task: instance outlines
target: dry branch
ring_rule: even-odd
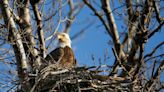
[[[67,70],[69,69],[60,70],[56,70],[52,71],[54,69],[50,69],[51,71],[46,71],[46,73],[41,73],[41,75],[39,75],[39,82],[36,84],[31,92],[46,92],[52,90],[60,91],[69,92],[71,91],[76,92],[77,90],[86,92],[87,91],[99,92],[102,91],[113,91],[113,90],[117,91],[122,90],[130,92],[130,91],[129,87],[132,86],[132,82],[131,84],[130,81],[128,77],[127,78],[115,77],[116,78],[106,76],[104,75],[100,75],[92,71],[97,71],[97,69],[92,67],[92,69],[91,71],[89,67],[78,67],[73,69]],[[45,76],[46,74],[46,78]],[[93,70],[94,69],[96,70]],[[64,89],[61,89],[62,88]]]
[[[126,0],[126,5],[128,14],[129,20],[131,20],[133,15],[134,11],[133,12],[132,0]]]
[[[115,43],[115,47],[118,47],[116,45],[116,44],[120,44],[119,36],[117,28],[113,15],[111,11],[112,11],[110,7],[109,1],[107,0],[102,0],[102,8],[104,11],[106,15],[107,19],[110,29],[110,30],[107,31],[111,31],[111,35],[114,43]],[[116,49],[117,49],[117,48],[116,48]]]
[[[153,91],[153,86],[154,86],[156,82],[157,84],[157,80],[159,80],[161,72],[164,70],[164,60],[162,60],[160,65],[157,69],[155,73],[152,77],[145,85],[144,90],[150,92],[152,89]]]
[[[162,22],[162,18],[161,18],[159,10],[159,6],[157,5],[157,1],[153,0],[153,6],[155,10],[156,18],[159,24]]]
[[[102,2],[102,8],[104,11],[106,15],[108,23],[106,22],[102,15],[100,15],[94,7],[90,4],[88,0],[83,0],[83,1],[95,14],[100,20],[103,24],[105,26],[106,30],[113,40],[114,46],[120,59],[126,58],[125,57],[125,55],[122,49],[122,47],[120,43],[119,36],[116,24],[115,25],[115,21],[111,11],[112,11],[110,7],[109,2],[108,0],[104,0],[100,1]]]
[[[45,46],[44,35],[43,28],[41,27],[43,27],[41,15],[38,9],[38,7],[37,3],[32,3],[31,1],[31,4],[33,8],[34,14],[36,19],[37,25],[37,31],[40,44],[39,43],[40,47],[39,45],[40,52],[40,56],[44,58],[45,56]]]
[[[160,30],[163,26],[164,25],[164,21],[160,23],[159,26],[148,35],[148,38],[151,38],[155,33],[160,31]]]
[[[74,15],[75,9],[74,3],[73,0],[68,0],[68,2],[70,10],[68,16],[69,20],[66,22],[66,26],[64,32],[69,33],[70,29],[70,28],[75,17]]]
[[[95,14],[100,20],[103,24],[105,27],[105,28],[110,36],[112,36],[111,31],[110,33],[110,28],[106,22],[103,18],[103,16],[99,13],[98,12],[89,2],[88,0],[83,0],[83,1]]]
[[[24,83],[22,82],[26,81],[26,72],[28,68],[27,60],[25,52],[21,38],[22,38],[18,31],[16,27],[16,25],[14,21],[11,13],[10,10],[8,2],[8,0],[1,0],[0,3],[1,8],[3,13],[4,20],[6,24],[7,26],[8,24],[7,30],[8,30],[10,34],[9,37],[11,42],[12,42],[11,46],[12,44],[15,54],[15,55],[17,62],[18,76],[20,79],[20,83],[24,85],[21,86],[27,87],[24,89],[29,90],[30,88],[28,83]]]
[[[157,49],[164,45],[164,42],[162,42],[158,44],[150,53],[145,55],[144,58],[150,57],[155,53]]]
[[[7,27],[10,34],[14,34],[11,36],[15,39],[13,39],[14,43],[11,44],[15,47],[16,47],[15,49],[17,50],[17,54],[18,55],[16,55],[18,62],[19,60],[21,65],[19,66],[23,69],[27,69],[28,67],[27,63],[26,59],[27,61],[26,57],[22,42],[21,37],[17,29],[14,21],[11,14],[10,10],[8,6],[8,1],[6,0],[0,2],[1,4],[1,8],[2,8],[4,19],[7,26],[8,24],[8,27]]]
[[[24,43],[23,44],[23,45],[25,49],[25,51],[27,55],[29,54],[28,60],[29,60],[32,65],[34,61],[35,62],[36,62],[37,67],[42,64],[40,64],[40,59],[39,54],[35,47],[35,42],[34,37],[32,33],[31,22],[30,12],[29,8],[30,4],[30,0],[17,0],[16,2],[21,5],[23,5],[17,8],[18,14],[22,21],[23,22],[19,25],[20,27],[20,31],[22,35],[22,39]],[[33,65],[30,66],[33,67]]]

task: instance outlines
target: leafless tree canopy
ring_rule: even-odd
[[[150,92],[160,91],[164,90],[164,84],[161,77],[164,67],[164,53],[159,51],[164,45],[164,39],[154,47],[148,51],[145,51],[146,45],[154,37],[160,35],[158,33],[162,31],[164,23],[164,1],[160,0],[0,0],[0,89],[8,91],[21,92],[111,92],[120,92],[124,91],[131,92],[135,91]],[[83,8],[90,10],[93,14],[88,15],[101,22],[101,25],[109,36],[111,41],[109,48],[112,49],[115,60],[115,62],[112,66],[107,64],[98,66],[93,66],[89,67],[85,66],[78,67],[71,69],[59,69],[57,64],[46,64],[45,57],[47,53],[51,50],[54,45],[55,34],[60,30],[67,33],[71,32],[72,25],[76,20],[78,15]],[[76,34],[71,39],[75,39],[85,32],[93,23],[91,22],[89,25],[81,29],[78,29]],[[103,67],[107,71],[108,75],[102,75]],[[124,24],[125,30],[118,28],[120,24]],[[119,18],[122,23],[118,24],[116,18]],[[114,7],[115,3],[119,6]],[[80,25],[86,24],[85,22]],[[94,57],[92,57],[93,61]]]

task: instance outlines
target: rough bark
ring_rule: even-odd
[[[35,62],[35,67],[39,67],[41,64],[40,57],[38,52],[35,48],[35,42],[34,37],[32,33],[31,23],[30,12],[29,8],[30,2],[29,0],[18,0],[17,3],[21,5],[22,3],[22,6],[18,7],[18,13],[22,21],[23,22],[19,25],[21,30],[20,30],[23,37],[22,36],[22,40],[26,43],[23,43],[25,50],[26,53],[29,54],[31,55],[27,58],[31,61],[30,62],[32,65],[33,67],[33,62]]]
[[[40,55],[43,59],[45,56],[45,48],[46,50],[45,46],[44,35],[43,29],[42,25],[43,27],[41,15],[38,9],[38,7],[37,3],[35,3],[31,1],[31,6],[32,4],[33,9],[37,24],[37,31],[40,44],[39,43],[40,47],[39,45],[40,49],[39,47],[40,51],[39,49],[40,53]]]
[[[4,19],[6,25],[8,25],[7,28],[7,29],[9,32],[9,37],[11,44],[13,47],[17,63],[18,75],[18,76],[20,79],[20,85],[21,83],[24,89],[22,89],[26,92],[29,92],[27,91],[31,88],[30,87],[29,83],[24,83],[27,79],[26,80],[27,76],[27,73],[26,75],[28,67],[27,60],[25,52],[21,38],[22,38],[17,28],[13,19],[13,17],[9,8],[10,8],[8,2],[8,0],[1,0],[0,3],[0,7],[1,5],[2,12]]]

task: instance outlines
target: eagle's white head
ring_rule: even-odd
[[[63,49],[66,45],[67,46],[71,48],[71,41],[69,35],[66,33],[57,33],[56,36],[58,42],[57,47],[63,47]]]

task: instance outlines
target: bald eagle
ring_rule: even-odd
[[[57,33],[56,36],[57,42],[58,40],[57,47],[57,48],[51,52],[46,56],[45,60],[49,62],[58,62],[61,68],[72,68],[76,65],[76,61],[73,51],[71,47],[71,41],[69,35],[66,33]]]

